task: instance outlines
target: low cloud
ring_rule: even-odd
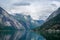
[[[31,4],[28,2],[18,2],[20,3],[15,3],[12,5],[17,6],[29,6]]]
[[[0,6],[1,6],[5,7],[7,11],[11,14],[18,13],[26,14],[27,15],[31,15],[32,18],[36,20],[40,18],[40,19],[44,20],[55,10],[59,7],[60,7],[60,1],[58,0],[8,0],[10,1],[6,0],[8,1],[2,0],[0,2]]]
[[[60,1],[53,1],[52,4],[57,7],[60,7]]]

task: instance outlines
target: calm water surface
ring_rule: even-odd
[[[36,33],[31,31],[0,31],[0,40],[60,40],[60,32],[56,33],[52,32],[53,33],[48,32],[50,33],[46,32],[42,32],[44,33],[40,32]]]
[[[0,40],[45,40],[45,38],[41,35],[39,35],[33,32],[29,31],[0,31]]]

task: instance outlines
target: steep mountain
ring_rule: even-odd
[[[60,8],[57,9],[59,10],[55,10],[47,19],[47,21],[53,18],[59,14],[60,14]]]
[[[40,30],[51,30],[49,31],[54,30],[60,30],[60,8],[59,8],[51,14],[48,18],[46,22],[38,28],[34,29],[35,30],[39,31]]]
[[[26,15],[20,14],[15,13],[15,15],[12,15],[15,19],[19,21],[25,28],[26,29],[32,29],[38,26],[41,26],[39,25],[43,23],[41,19],[41,21],[39,20],[33,20],[30,15]]]
[[[19,21],[25,28],[25,29],[29,29],[31,28],[26,25],[28,25],[27,22],[26,17],[24,15],[20,14],[14,14],[16,15],[12,15],[15,19]]]
[[[11,16],[9,16],[11,15],[7,13],[9,12],[7,12],[2,8],[0,6],[0,28],[7,28],[8,30],[8,26],[9,27],[17,29],[24,29],[24,28],[21,23],[20,23],[15,19]]]

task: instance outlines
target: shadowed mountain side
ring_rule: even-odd
[[[45,23],[39,27],[33,30],[39,31],[42,30],[46,31],[44,30],[60,30],[60,8],[57,8],[59,9],[55,11],[50,15]]]

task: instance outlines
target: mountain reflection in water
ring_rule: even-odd
[[[35,34],[34,32],[28,31],[0,31],[0,40],[45,40],[45,38],[43,36]]]

